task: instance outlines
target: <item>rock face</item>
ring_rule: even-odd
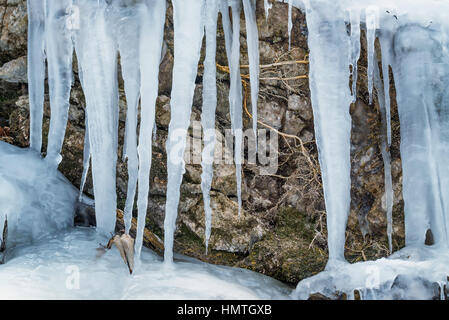
[[[298,9],[293,9],[292,48],[288,50],[287,5],[275,2],[266,21],[262,0],[257,0],[257,20],[260,36],[261,90],[259,96],[259,119],[267,125],[279,131],[277,172],[267,175],[261,174],[260,166],[247,162],[243,165],[243,211],[240,219],[237,214],[235,167],[225,161],[216,164],[211,196],[213,210],[212,233],[207,256],[204,244],[204,214],[200,182],[201,168],[195,152],[188,163],[182,186],[175,250],[208,262],[249,268],[294,285],[303,278],[318,273],[324,268],[327,258],[327,245],[326,216],[316,146],[314,142],[313,116],[307,79],[285,80],[290,78],[308,74],[308,63],[294,63],[307,59],[307,28],[304,15]],[[348,224],[346,257],[351,262],[382,257],[388,254],[383,177],[383,166],[380,150],[380,115],[377,102],[368,106],[366,77],[360,76],[358,86],[358,102],[351,107],[353,121],[352,144],[352,194],[351,213]],[[9,127],[8,140],[25,148],[29,143],[29,109],[26,82],[26,0],[0,0],[0,127]],[[161,64],[159,92],[156,115],[157,135],[153,150],[147,227],[162,239],[166,186],[166,162],[165,145],[170,117],[170,97],[173,60],[173,32],[172,9],[169,2],[165,33],[166,52]],[[75,66],[75,79],[71,95],[69,119],[60,169],[75,186],[79,186],[82,172],[85,102]],[[394,214],[394,251],[404,244],[401,164],[399,154],[399,123],[395,104],[393,101],[393,144],[391,148],[395,199]],[[217,72],[218,100],[216,125],[223,137],[230,124],[228,96],[229,90],[229,75],[218,67]],[[123,209],[126,196],[127,176],[127,165],[120,160],[117,166],[117,188],[119,208]],[[200,119],[202,100],[202,70],[200,66],[193,105],[192,126]],[[126,107],[122,81],[120,80],[119,160],[122,153]],[[223,31],[219,25],[217,63],[226,66]],[[242,14],[241,47],[241,65],[248,64],[245,24]],[[48,131],[50,109],[47,96],[45,99],[44,142]],[[188,142],[192,146],[201,141],[193,129]],[[92,179],[89,174],[85,192],[93,197]],[[244,113],[244,127],[251,128],[251,119]],[[361,58],[359,69],[365,71],[366,61]],[[248,111],[252,107],[247,94]]]

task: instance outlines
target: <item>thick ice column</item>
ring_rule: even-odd
[[[211,234],[212,212],[210,201],[210,193],[213,175],[213,167],[215,140],[215,116],[217,101],[216,70],[216,46],[218,7],[218,0],[208,0],[206,3],[206,19],[205,24],[206,46],[206,55],[204,63],[203,88],[203,103],[201,119],[204,135],[204,147],[202,155],[202,166],[201,185],[203,196],[205,215],[205,231],[206,253],[208,248],[209,239]]]
[[[51,113],[46,160],[53,166],[57,166],[61,160],[60,152],[63,144],[68,117],[69,102],[72,80],[72,61],[73,53],[72,30],[68,20],[70,16],[72,8],[72,0],[46,0],[46,48],[48,64],[48,78],[50,98]]]
[[[92,169],[94,188],[97,229],[104,234],[108,234],[114,231],[116,219],[116,180],[117,142],[117,116],[118,112],[117,81],[117,49],[110,27],[107,23],[106,12],[107,5],[103,2],[94,2],[87,0],[79,0],[75,1],[80,11],[80,29],[76,31],[76,43],[78,60],[81,65],[83,76],[82,83],[86,99],[88,118],[88,126],[92,160]]]
[[[310,85],[314,117],[315,131],[318,148],[326,204],[329,252],[329,266],[338,260],[344,261],[345,232],[350,202],[350,143],[351,121],[349,110],[349,106],[352,100],[348,84],[349,74],[348,58],[350,54],[350,43],[344,20],[339,15],[337,4],[314,0],[306,3],[307,23],[309,29],[310,67]]]
[[[255,140],[257,142],[257,130],[258,116],[257,109],[258,105],[259,83],[259,38],[257,26],[256,15],[256,0],[243,0],[244,10],[246,23],[247,39],[248,51],[248,55],[250,66],[250,73],[251,95],[252,112],[253,120],[253,129]]]
[[[131,227],[132,214],[136,192],[138,175],[137,133],[137,116],[141,85],[140,76],[140,42],[141,40],[140,31],[142,20],[141,10],[144,8],[141,4],[133,4],[128,6],[122,4],[118,6],[117,28],[117,39],[119,51],[127,105],[127,109],[125,133],[125,140],[123,154],[123,158],[127,159],[128,179],[127,195],[124,210],[124,216],[125,232],[128,234]]]
[[[166,148],[167,152],[168,180],[167,189],[166,212],[164,226],[165,236],[164,240],[165,248],[165,261],[169,263],[173,260],[173,244],[180,193],[180,187],[185,169],[185,165],[183,157],[186,144],[187,131],[190,123],[191,110],[195,86],[195,82],[204,29],[203,11],[205,2],[197,0],[173,0],[174,29],[175,33],[174,38],[175,47],[174,56],[173,81],[171,99],[171,118]]]
[[[146,0],[143,15],[141,27],[140,48],[141,89],[141,116],[138,151],[139,161],[138,184],[138,198],[137,202],[138,212],[138,219],[136,241],[135,245],[136,257],[139,258],[141,250],[145,225],[148,202],[149,186],[152,150],[152,137],[155,126],[155,106],[158,93],[158,84],[159,66],[161,59],[165,20],[166,4],[166,0]]]
[[[443,103],[449,101],[443,97],[447,86],[447,61],[441,61],[443,50],[440,42],[432,30],[415,25],[408,25],[398,30],[394,38],[394,59],[393,68],[395,79],[397,98],[401,127],[401,154],[403,173],[403,189],[406,236],[406,245],[423,245],[427,228],[432,230],[435,243],[447,245],[447,214],[448,210],[446,196],[448,192],[447,165],[449,140],[447,134],[448,120],[448,111]]]
[[[45,74],[45,14],[46,0],[27,0],[28,22],[28,85],[30,105],[30,148],[40,153],[42,145],[42,132],[43,110],[44,96]]]

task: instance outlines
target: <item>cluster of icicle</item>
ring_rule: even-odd
[[[384,162],[389,245],[392,250],[392,217],[393,195],[389,147],[391,143],[390,114],[390,67],[394,76],[401,127],[401,152],[405,209],[406,245],[423,245],[427,229],[431,229],[437,246],[447,247],[449,216],[449,167],[446,162],[449,157],[449,94],[445,93],[449,83],[448,24],[445,13],[449,12],[449,4],[442,0],[396,0],[337,1],[317,0],[288,0],[288,31],[292,30],[292,7],[296,6],[306,12],[310,56],[310,85],[326,205],[329,249],[329,265],[344,260],[345,232],[350,202],[350,147],[351,119],[348,106],[356,100],[357,64],[361,49],[360,41],[361,27],[365,27],[368,44],[368,85],[371,102],[376,88],[383,124],[382,154]],[[42,109],[44,93],[45,58],[48,62],[51,117],[47,158],[49,165],[58,165],[66,125],[72,74],[72,51],[76,50],[80,78],[87,102],[86,131],[83,184],[91,158],[98,229],[104,232],[111,232],[115,226],[116,194],[115,185],[118,115],[117,56],[120,54],[127,104],[126,134],[124,155],[128,162],[129,183],[125,211],[126,232],[129,231],[135,194],[137,189],[138,225],[136,252],[139,257],[148,199],[151,151],[158,83],[158,72],[162,49],[166,6],[166,0],[28,0],[29,20],[29,77],[31,121],[31,148],[40,151],[42,142]],[[174,20],[174,63],[171,102],[171,119],[167,144],[168,180],[165,225],[165,260],[172,261],[173,240],[182,179],[185,163],[175,161],[174,146],[180,141],[185,145],[202,42],[206,36],[206,54],[204,69],[202,123],[204,130],[214,128],[217,97],[215,66],[217,22],[220,12],[224,31],[231,82],[229,99],[233,133],[235,137],[235,158],[239,208],[241,204],[242,89],[239,66],[240,44],[240,18],[242,2],[245,16],[250,66],[251,90],[255,131],[257,127],[258,68],[258,33],[255,14],[256,0],[172,0]],[[213,173],[211,160],[215,136],[205,136],[204,141],[202,184],[206,218],[206,240],[211,235],[211,210],[209,193]],[[378,65],[375,44],[377,37],[381,48],[381,71]],[[139,103],[141,107],[139,137],[136,132]],[[267,16],[271,5],[264,0]],[[180,137],[173,132],[184,132]],[[347,86],[352,78],[352,87]]]
[[[158,94],[158,77],[163,45],[167,0],[28,0],[29,30],[28,70],[30,102],[30,148],[40,152],[42,145],[42,127],[45,69],[47,59],[51,117],[46,158],[48,165],[56,168],[61,160],[61,152],[68,116],[69,100],[72,81],[72,55],[76,52],[79,76],[86,100],[86,129],[84,153],[84,169],[81,185],[82,193],[90,163],[92,163],[97,229],[106,234],[114,231],[116,219],[116,169],[118,138],[118,96],[117,59],[119,54],[127,104],[124,156],[128,163],[128,187],[124,213],[126,233],[130,230],[134,201],[137,193],[138,224],[135,250],[136,258],[140,256],[148,202],[152,147],[152,137],[155,131],[155,105]],[[216,76],[216,41],[217,23],[220,12],[225,36],[231,83],[229,99],[233,133],[235,137],[235,157],[239,213],[241,208],[242,91],[239,65],[240,51],[240,21],[239,17],[243,6],[245,16],[250,64],[251,94],[253,105],[254,133],[257,128],[257,109],[259,61],[255,0],[173,0],[174,36],[174,62],[171,101],[171,118],[167,148],[168,179],[165,224],[165,260],[171,262],[173,258],[172,250],[182,177],[185,170],[185,161],[177,161],[184,154],[200,53],[204,35],[206,39],[206,57],[204,63],[203,104],[201,121],[205,132],[215,127],[215,113],[217,101]],[[211,233],[211,215],[210,193],[213,171],[212,163],[215,136],[209,135],[204,137],[202,185],[206,222],[206,245]],[[140,108],[140,130],[137,136],[139,104]],[[180,142],[183,150],[172,151]]]
[[[387,212],[389,246],[392,251],[392,218],[393,196],[389,147],[391,143],[390,112],[390,71],[394,76],[401,130],[401,154],[403,173],[403,195],[405,207],[406,246],[424,245],[427,230],[431,229],[436,246],[448,247],[449,243],[448,235],[449,217],[449,167],[447,161],[449,157],[449,96],[446,89],[449,84],[449,25],[446,15],[449,10],[448,1],[434,0],[430,1],[412,0],[383,1],[375,0],[359,1],[289,0],[289,6],[295,5],[305,11],[308,29],[308,41],[310,53],[310,82],[316,134],[326,203],[329,252],[329,262],[344,261],[345,232],[350,203],[350,144],[351,122],[349,107],[356,99],[357,65],[360,55],[360,27],[366,30],[368,62],[368,84],[370,103],[373,99],[373,86],[377,92],[384,132],[381,145],[385,172],[385,200]],[[377,57],[375,47],[376,37],[379,41],[381,57]],[[352,75],[352,89],[347,85]],[[381,71],[377,61],[381,61]]]

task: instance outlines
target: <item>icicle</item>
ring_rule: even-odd
[[[220,12],[222,16],[222,21],[225,39],[225,46],[228,63],[229,66],[230,64],[231,59],[232,43],[232,28],[229,15],[229,9],[228,2],[226,1],[221,1],[220,4]]]
[[[166,5],[166,0],[146,0],[145,14],[141,28],[140,51],[141,81],[141,117],[138,152],[139,158],[138,187],[138,195],[137,204],[138,214],[137,231],[135,247],[136,255],[136,259],[139,260],[142,246],[148,203],[150,173],[152,156],[152,136],[155,125],[155,111],[156,101],[158,94],[158,84],[159,66],[161,59],[163,41]],[[169,199],[169,193],[167,193],[167,199]]]
[[[88,124],[88,118],[87,113],[86,111],[85,118],[85,135],[84,140],[83,161],[83,171],[80,186],[79,201],[82,201],[84,187],[87,179],[87,176],[90,165],[91,154],[90,151],[89,133]]]
[[[30,108],[30,148],[40,153],[42,145],[42,131],[43,111],[44,95],[45,73],[45,14],[46,0],[27,0],[28,22],[28,81]]]
[[[291,49],[291,32],[293,27],[292,16],[292,0],[288,0],[288,32],[289,36],[288,47],[289,52]]]
[[[153,128],[152,139],[154,144],[157,140],[157,128],[156,121],[154,121]]]
[[[242,141],[243,137],[242,130],[243,126],[242,119],[242,90],[240,70],[240,19],[232,19],[232,43],[230,61],[229,65],[230,69],[231,84],[229,97],[230,101],[230,110],[232,126],[232,130],[234,134],[235,140],[234,160],[236,168],[237,192],[239,217],[240,216],[242,203],[241,196],[241,192],[242,174],[241,170],[242,154]],[[232,17],[240,17],[241,5],[239,1],[234,1],[231,3],[232,13]]]
[[[358,68],[358,61],[360,57],[361,44],[360,43],[360,10],[353,7],[350,11],[351,35],[351,55],[352,77],[352,92],[353,102],[357,101],[357,90]]]
[[[382,53],[382,71],[384,88],[385,98],[386,121],[387,135],[387,141],[389,147],[391,144],[391,115],[390,86],[390,82],[389,67],[391,63],[391,53],[392,41],[391,36],[381,35],[380,40],[381,47]]]
[[[377,92],[379,105],[381,113],[381,121],[382,125],[381,136],[381,150],[384,166],[384,177],[385,193],[387,217],[387,233],[388,237],[389,249],[390,255],[393,251],[392,242],[392,215],[394,191],[393,190],[391,170],[391,156],[389,150],[387,134],[387,123],[386,102],[383,83],[381,78],[379,69],[377,59],[373,66],[374,68],[374,85]]]
[[[57,166],[62,159],[60,154],[65,134],[66,127],[68,119],[69,102],[72,80],[72,61],[73,53],[72,30],[68,28],[68,19],[72,9],[72,0],[46,0],[46,29],[45,33],[46,39],[46,48],[48,64],[48,78],[50,98],[51,113],[47,152],[46,160],[53,166]],[[61,18],[61,13],[66,14],[66,19]]]
[[[306,1],[307,24],[309,29],[310,67],[310,86],[314,116],[315,130],[323,182],[323,186],[326,204],[328,235],[329,257],[328,267],[332,267],[337,261],[344,261],[345,232],[350,202],[350,148],[351,118],[349,114],[349,106],[352,100],[348,84],[349,74],[348,58],[350,54],[350,43],[344,20],[338,16],[337,4],[333,2],[323,6],[321,1]]]
[[[448,145],[448,117],[442,113],[442,107],[449,105],[447,95],[441,93],[447,89],[449,72],[441,67],[441,58],[443,51],[441,44],[434,36],[433,30],[417,25],[413,25],[396,31],[394,41],[394,57],[392,65],[394,74],[399,115],[401,126],[401,157],[403,173],[403,187],[406,239],[406,245],[420,245],[424,244],[426,231],[431,228],[434,239],[435,245],[447,245],[448,205],[444,195],[449,192],[449,184],[447,166],[443,164],[449,156]]]
[[[267,21],[269,16],[269,11],[272,7],[272,4],[269,3],[268,0],[264,0],[264,1],[265,17]]]
[[[164,225],[165,236],[164,240],[165,248],[164,258],[166,263],[170,264],[173,260],[173,244],[182,178],[185,171],[185,165],[183,157],[186,144],[187,131],[189,126],[198,64],[204,31],[203,16],[204,1],[192,0],[173,0],[174,32],[174,41],[175,45],[174,54],[173,81],[171,99],[171,118],[166,146],[168,174],[166,209]]]
[[[378,8],[371,6],[366,8],[365,12],[366,16],[367,41],[368,63],[368,83],[369,99],[369,103],[372,104],[373,79],[373,70],[375,61],[374,60],[375,46],[376,30],[379,24],[377,20],[378,18]]]
[[[127,195],[124,210],[124,215],[125,233],[128,234],[131,227],[132,215],[137,184],[138,174],[137,134],[137,116],[141,85],[140,76],[140,64],[136,63],[139,59],[140,55],[139,48],[141,15],[141,5],[135,4],[129,7],[119,7],[120,13],[117,23],[118,27],[117,37],[119,52],[127,104],[127,112],[125,132],[124,158],[128,160],[127,164],[128,170],[128,180]]]
[[[217,101],[216,72],[216,39],[217,29],[218,5],[217,0],[208,0],[207,7],[205,27],[206,41],[206,55],[204,63],[203,88],[203,103],[201,119],[204,133],[204,147],[202,157],[202,166],[201,185],[203,196],[205,215],[205,235],[206,253],[207,255],[208,246],[211,233],[212,211],[210,203],[210,192],[213,174],[213,167],[215,140],[215,116]]]
[[[117,90],[117,48],[106,19],[106,4],[102,2],[95,3],[87,0],[79,0],[75,2],[80,9],[80,30],[75,30],[76,48],[77,56],[83,72],[82,84],[86,99],[89,137],[92,159],[92,170],[94,189],[97,230],[104,234],[108,234],[114,231],[116,219],[116,178],[117,138],[118,101]]]
[[[256,15],[256,0],[243,0],[244,9],[246,24],[247,37],[248,53],[250,69],[251,97],[252,110],[253,122],[253,130],[256,143],[257,143],[257,133],[258,115],[257,108],[258,104],[259,84],[259,38],[257,26]]]

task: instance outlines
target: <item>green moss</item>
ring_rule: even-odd
[[[299,236],[306,241],[312,241],[313,237],[314,237],[313,222],[309,217],[309,216],[293,208],[285,207],[279,211],[276,217],[275,222],[275,228],[274,232],[281,238],[290,238],[294,235]]]

